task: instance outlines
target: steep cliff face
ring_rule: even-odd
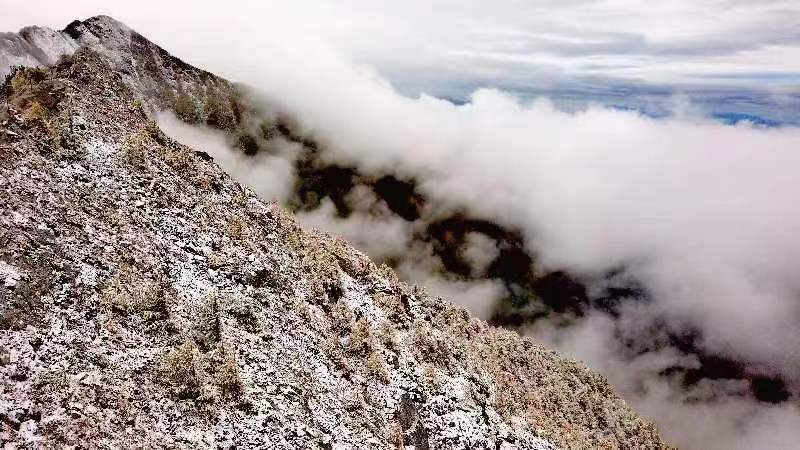
[[[395,448],[438,449],[665,448],[653,425],[633,413],[599,375],[532,342],[469,317],[466,312],[398,281],[389,267],[379,267],[338,238],[299,227],[290,215],[230,179],[200,148],[190,149],[171,140],[150,120],[140,98],[166,84],[194,79],[229,85],[224,81],[184,64],[148,44],[134,44],[133,32],[106,17],[73,24],[52,40],[86,46],[48,69],[17,72],[0,104],[0,130],[0,441],[8,446],[114,448]],[[28,48],[29,61],[51,64],[53,52],[40,59]],[[153,71],[141,63],[152,56]]]

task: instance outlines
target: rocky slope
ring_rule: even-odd
[[[379,266],[337,238],[299,227],[289,214],[233,181],[199,149],[189,149],[167,138],[149,118],[147,104],[157,104],[164,86],[199,80],[224,90],[229,83],[174,59],[119,23],[102,17],[72,24],[64,33],[33,33],[63,40],[69,58],[27,49],[28,59],[54,67],[16,71],[0,102],[0,148],[0,441],[8,448],[397,448],[436,449],[665,448],[653,425],[633,413],[599,375],[532,342],[469,317],[466,312],[397,280],[390,268]],[[141,62],[153,57],[151,70]]]

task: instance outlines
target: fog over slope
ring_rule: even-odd
[[[799,288],[795,271],[800,261],[800,211],[796,206],[800,130],[792,128],[764,129],[747,125],[725,126],[678,108],[676,116],[658,120],[623,111],[592,107],[577,113],[560,112],[545,99],[527,103],[495,89],[475,91],[470,103],[460,106],[432,97],[402,97],[372,69],[351,64],[321,46],[299,40],[291,49],[259,43],[264,58],[239,59],[231,53],[225,63],[231,77],[252,85],[263,104],[297,120],[294,127],[326,149],[323,158],[373,174],[389,173],[415,182],[429,202],[428,217],[461,210],[521,230],[541,269],[565,269],[592,283],[608,279],[603,275],[620,268],[643,285],[647,299],[632,300],[610,313],[596,309],[584,310],[579,318],[557,313],[532,325],[527,331],[603,371],[633,404],[661,424],[667,437],[690,448],[751,448],[756,444],[781,449],[796,441],[800,416],[797,409]],[[490,281],[468,285],[446,280],[426,248],[401,249],[415,229],[412,222],[354,214],[345,219],[334,216],[332,206],[325,205],[304,217],[307,222],[347,236],[375,257],[405,252],[398,266],[400,273],[471,307],[477,314],[486,314],[486,305],[479,300],[501,297],[503,289]],[[754,400],[742,380],[706,379],[685,388],[664,369],[696,366],[700,363],[669,338],[676,335],[690,337],[700,349],[742,362],[750,375],[783,378],[793,398],[776,406]],[[293,160],[290,151],[250,166],[221,150],[214,156],[265,195],[285,200],[291,186],[276,183]],[[182,127],[166,118],[161,124],[168,129]]]
[[[736,113],[771,112],[778,119],[797,119],[800,37],[795,29],[800,13],[794,0],[761,2],[681,0],[659,5],[624,0],[552,2],[382,2],[226,2],[153,2],[117,4],[92,0],[68,6],[49,0],[4,5],[3,30],[35,23],[61,27],[76,17],[109,12],[193,63],[256,89],[251,99],[275,114],[290,118],[293,131],[320,144],[327,162],[378,176],[389,174],[412,182],[426,200],[420,219],[398,217],[368,187],[357,185],[342,200],[354,211],[343,218],[330,198],[298,215],[306,223],[341,234],[377,259],[388,259],[401,275],[488,318],[494,302],[507,296],[509,287],[482,272],[509,243],[488,239],[482,233],[467,233],[460,257],[469,262],[470,279],[450,276],[433,242],[417,239],[430,222],[459,215],[488,220],[519,233],[538,271],[564,270],[585,284],[593,301],[556,311],[543,308],[537,321],[525,321],[522,329],[604,372],[634,406],[657,421],[670,439],[688,448],[793,448],[798,440],[800,387],[797,266],[800,242],[796,235],[800,212],[794,201],[800,132],[795,128],[765,129],[746,125],[724,126],[704,118],[705,108],[687,101],[694,94],[674,99],[674,116],[658,120],[596,106],[565,114],[544,98],[528,99],[535,92],[597,93],[598,101],[636,97],[635,105],[649,103],[648,93],[692,90],[719,101],[717,88],[724,87]],[[209,151],[221,165],[266,197],[292,202],[300,145],[279,137],[268,152],[249,157],[228,148],[226,136],[161,117],[162,126],[188,144]],[[429,96],[414,98],[398,94],[428,90],[458,96],[477,86],[491,87],[474,91],[468,104],[458,105]],[[618,285],[639,287],[609,300],[599,292]],[[520,99],[497,85],[529,94]]]

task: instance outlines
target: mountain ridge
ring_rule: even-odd
[[[150,119],[148,105],[158,105],[163,87],[192,81],[221,90],[231,88],[228,82],[188,65],[180,66],[113,19],[100,17],[66,27],[88,42],[45,69],[16,69],[5,94],[0,146],[0,264],[0,373],[0,439],[13,445],[53,448],[71,445],[93,448],[409,448],[666,448],[653,425],[634,414],[599,375],[511,332],[496,329],[443,301],[398,281],[390,268],[376,265],[337,237],[302,229],[288,213],[232,180],[199,149],[190,149],[166,137]]]

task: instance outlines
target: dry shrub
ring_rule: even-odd
[[[196,313],[194,328],[195,341],[205,350],[209,350],[216,344],[221,341],[222,335],[222,330],[218,297],[216,293],[211,293],[203,304]]]
[[[171,148],[166,152],[165,159],[166,163],[178,173],[184,176],[191,176],[195,174],[197,170],[197,162],[192,151],[184,148]]]
[[[162,372],[166,379],[172,387],[179,398],[196,398],[200,395],[200,391],[204,377],[202,367],[200,350],[193,341],[188,341],[166,355],[162,363]]]
[[[37,67],[27,68],[19,67],[14,71],[12,71],[12,76],[9,82],[14,93],[19,93],[28,89],[30,89],[36,86],[47,78],[47,72],[44,68]]]
[[[361,318],[352,323],[349,335],[348,348],[348,352],[355,354],[366,354],[372,350],[372,339],[370,327],[365,318]]]
[[[235,355],[229,352],[225,352],[223,359],[223,363],[217,368],[215,375],[215,381],[223,396],[230,397],[234,397],[240,395],[243,390],[243,384],[241,379],[239,367],[236,360]]]
[[[179,91],[174,103],[174,110],[177,116],[182,120],[188,123],[196,123],[199,121],[199,117],[197,105],[193,96],[184,90],[179,90]]]
[[[230,237],[235,240],[239,240],[243,239],[249,235],[249,228],[246,222],[239,216],[235,216],[230,219],[226,228],[226,234]]]
[[[155,144],[152,139],[149,132],[145,129],[141,129],[130,135],[123,144],[122,149],[127,162],[132,166],[137,168],[141,168],[145,167],[149,148]]]
[[[194,399],[206,402],[213,403],[222,398],[238,398],[244,393],[244,385],[236,358],[234,353],[228,351],[221,345],[205,352],[194,340],[189,340],[170,352],[163,358],[161,366],[161,373],[166,384],[170,386],[177,397],[183,399]]]
[[[378,351],[373,351],[367,359],[367,367],[370,374],[383,383],[387,383],[390,381],[390,377],[386,362],[382,354]]]
[[[25,118],[29,120],[43,121],[49,117],[50,113],[42,104],[35,100],[31,101],[25,109],[24,114]]]
[[[148,321],[163,320],[168,317],[168,304],[167,300],[173,293],[171,288],[166,282],[152,280],[132,266],[126,264],[106,286],[101,293],[101,302],[116,312],[124,314],[136,314]]]
[[[205,120],[206,124],[215,128],[226,131],[233,131],[236,126],[236,119],[233,111],[230,105],[230,101],[217,89],[211,88],[206,97],[204,106]]]
[[[323,350],[325,354],[337,368],[341,370],[346,374],[350,372],[350,368],[344,349],[338,336],[328,336],[323,343]]]
[[[413,332],[413,347],[418,358],[422,361],[434,364],[445,369],[448,365],[451,350],[446,340],[439,336],[430,328],[424,325],[415,325]]]

